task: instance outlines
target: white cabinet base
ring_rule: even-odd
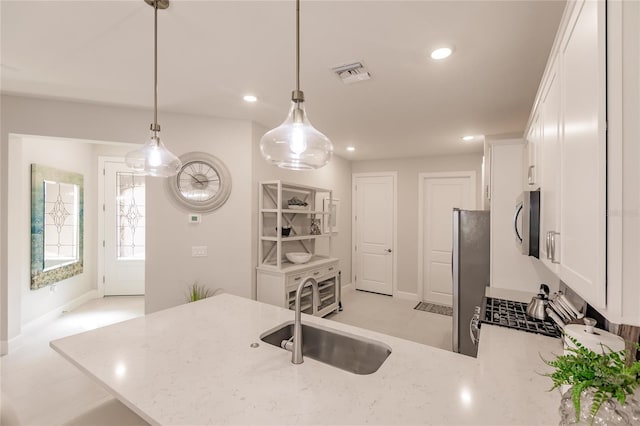
[[[318,283],[320,295],[320,301],[312,301],[311,288],[305,288],[302,294],[301,303],[303,312],[319,316],[324,316],[338,309],[340,299],[338,258],[325,258],[312,261],[306,264],[296,265],[281,269],[267,266],[258,266],[257,271],[257,300],[263,302],[290,309],[294,309],[296,291],[299,284],[308,277],[314,278]]]

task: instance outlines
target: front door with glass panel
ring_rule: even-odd
[[[104,278],[104,295],[144,295],[145,241],[145,177],[138,173],[134,172],[123,163],[106,161],[104,172]]]

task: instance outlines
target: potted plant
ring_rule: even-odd
[[[554,372],[546,374],[554,382],[551,390],[567,385],[572,387],[563,395],[561,406],[561,424],[573,424],[587,421],[591,424],[640,424],[640,395],[633,396],[640,383],[640,361],[627,360],[625,350],[615,352],[604,346],[602,353],[592,351],[570,336],[564,336],[574,344],[567,347],[568,352],[552,361],[543,360],[548,365],[555,368]]]
[[[213,290],[203,285],[199,285],[197,281],[187,287],[187,292],[186,297],[187,303],[194,302],[206,298],[210,297],[218,293],[221,289],[215,289]]]

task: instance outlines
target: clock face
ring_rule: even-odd
[[[167,183],[170,194],[180,207],[190,212],[199,212],[208,213],[220,208],[229,198],[231,191],[231,176],[228,169],[222,161],[213,155],[203,152],[190,152],[180,156],[182,166],[176,176],[167,179]]]
[[[205,202],[214,198],[220,189],[220,176],[214,167],[210,164],[204,161],[195,160],[185,163],[179,172],[177,178],[178,191],[181,196],[188,201]]]

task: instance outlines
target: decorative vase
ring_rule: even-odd
[[[321,234],[320,225],[320,219],[311,219],[310,232],[311,235],[319,235]]]
[[[584,390],[581,395],[581,413],[577,421],[571,394],[571,388],[563,394],[559,410],[561,416],[560,425],[608,425],[640,425],[640,388],[636,389],[636,393],[627,396],[625,404],[621,405],[616,399],[609,399],[602,403],[592,422],[590,412],[594,397],[595,392],[592,388]]]

